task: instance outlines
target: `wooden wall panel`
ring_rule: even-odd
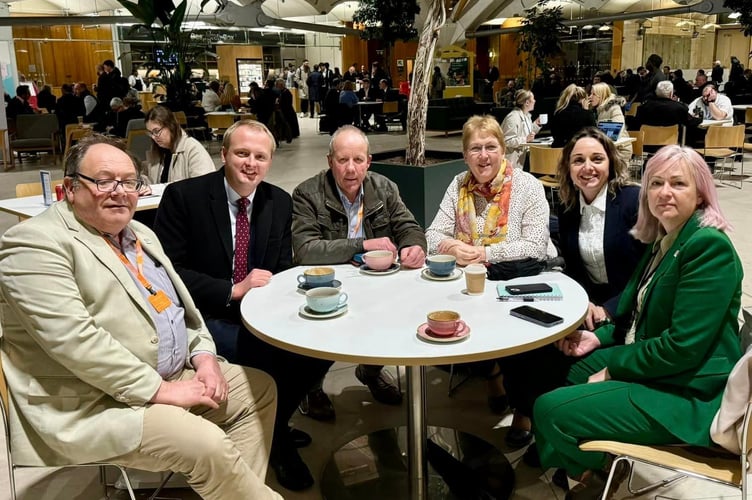
[[[342,38],[342,59],[341,70],[343,75],[354,61],[361,65],[365,64],[370,69],[370,63],[368,55],[368,43],[357,35],[347,35]],[[352,27],[352,23],[347,22],[346,27]]]
[[[417,53],[418,43],[414,41],[408,42],[404,42],[398,41],[395,45],[392,52],[393,56],[393,59],[390,63],[390,73],[392,77],[392,83],[394,87],[398,87],[399,82],[407,81],[409,76],[409,68],[413,67],[409,61],[414,61]],[[403,65],[401,68],[397,66],[397,60],[403,60]]]
[[[90,85],[97,81],[96,65],[106,59],[114,59],[114,52],[110,26],[85,27],[77,26],[18,26],[12,27],[18,70],[26,76],[56,87],[64,83],[85,82]],[[32,65],[34,71],[29,71]]]
[[[254,59],[263,60],[263,50],[261,46],[222,44],[218,44],[216,47],[218,71],[220,78],[224,77],[228,77],[229,81],[236,85],[238,80],[236,59]]]

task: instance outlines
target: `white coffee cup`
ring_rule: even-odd
[[[540,114],[539,117],[539,123],[540,125],[544,125],[547,124],[548,120],[548,115],[546,114]]]

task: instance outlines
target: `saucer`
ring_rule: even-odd
[[[470,328],[464,321],[460,321],[463,326],[458,332],[452,335],[444,336],[434,335],[429,328],[427,323],[424,323],[419,326],[417,330],[417,334],[420,339],[430,342],[448,343],[461,341],[469,337],[470,332]]]
[[[324,319],[333,318],[341,315],[348,311],[348,305],[346,304],[332,311],[321,313],[311,310],[306,304],[302,304],[299,309],[299,314],[305,318],[314,319]]]
[[[387,275],[395,273],[400,270],[400,264],[395,263],[388,268],[384,270],[378,271],[370,268],[365,264],[360,267],[360,271],[364,274],[371,275]]]
[[[307,283],[300,283],[297,287],[298,291],[302,293],[304,293],[308,291],[309,290],[316,288],[322,288],[320,287],[312,287]],[[337,289],[341,289],[342,285],[340,281],[336,279],[332,281],[331,285],[327,285],[330,287],[336,288]]]
[[[455,268],[450,275],[446,276],[437,276],[430,272],[429,268],[424,268],[421,272],[421,276],[425,279],[433,281],[452,281],[457,279],[462,276],[463,272],[461,269]]]

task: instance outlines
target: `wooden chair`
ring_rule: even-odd
[[[136,129],[134,128],[127,133],[126,142],[126,149],[136,156],[139,160],[144,161],[147,159],[147,152],[152,148],[152,140],[149,132],[145,129]]]
[[[562,156],[563,148],[556,148],[536,146],[529,147],[529,157],[530,173],[536,176],[544,187],[549,189],[551,194],[550,204],[553,210],[555,207],[555,202],[554,191],[559,189],[559,183],[557,179],[557,169]]]
[[[17,198],[33,196],[37,196],[42,194],[42,186],[41,182],[32,182],[30,183],[25,183],[17,184],[15,190],[15,194]],[[52,180],[51,185],[53,189],[58,185],[63,184],[63,179],[59,179],[57,180]]]
[[[632,143],[633,155],[629,166],[630,174],[639,172],[640,176],[634,176],[637,178],[641,177],[642,170],[644,163],[644,132],[640,130],[638,131],[628,131],[630,137],[634,138],[635,142]]]
[[[174,115],[178,124],[183,128],[187,128],[188,122],[187,117],[184,111],[176,111],[175,110]]]
[[[67,156],[70,147],[81,139],[93,133],[93,129],[88,127],[80,127],[75,124],[71,125],[66,125],[65,150],[64,149],[63,159]]]
[[[15,168],[15,161],[14,152],[18,152],[19,164],[21,161],[21,152],[28,152],[49,151],[53,157],[53,162],[56,162],[57,158],[56,154],[58,149],[58,136],[59,126],[56,114],[30,114],[28,115],[19,115],[16,119],[16,132],[15,137],[10,139],[11,168]]]
[[[660,147],[673,144],[679,144],[679,125],[667,126],[660,126],[642,125],[639,131],[643,132],[643,156],[646,158],[653,155]]]
[[[234,122],[234,115],[230,114],[223,114],[217,115],[211,114],[207,114],[206,117],[208,126],[212,133],[219,137],[223,135],[226,129],[230,127]]]
[[[13,459],[11,447],[11,438],[10,425],[8,419],[9,397],[9,391],[2,367],[2,363],[0,358],[0,416],[5,432],[7,460],[10,486],[11,500],[16,500],[17,496],[15,482],[15,469],[22,468],[36,467],[16,464]],[[68,465],[63,467],[80,467],[84,466],[93,467],[99,467],[100,471],[100,478],[103,488],[105,498],[110,498],[105,477],[105,466],[114,466],[120,470],[131,500],[137,500],[125,468],[119,465],[110,463],[87,463],[83,464]]]
[[[712,126],[708,128],[703,148],[696,148],[696,151],[702,155],[705,159],[723,159],[719,177],[722,180],[723,173],[726,172],[730,178],[735,169],[733,161],[737,156],[741,156],[741,168],[739,176],[739,189],[743,187],[744,148],[745,126],[741,124],[734,126]],[[731,167],[726,167],[728,158],[732,160]]]
[[[4,170],[10,170],[11,168],[8,159],[7,155],[8,151],[8,129],[0,129],[0,146],[3,160],[3,164]]]
[[[636,117],[638,107],[641,105],[637,102],[633,102],[630,107],[628,111],[625,112],[625,116],[631,116]]]

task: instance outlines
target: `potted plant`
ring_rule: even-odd
[[[207,51],[204,44],[193,39],[190,31],[182,29],[189,0],[183,0],[176,8],[171,0],[138,0],[137,4],[129,0],[118,0],[141,24],[133,25],[132,30],[147,30],[154,43],[154,47],[162,51],[157,58],[154,50],[154,58],[146,63],[147,69],[158,69],[160,82],[164,84],[167,92],[167,104],[174,110],[184,110],[190,107],[192,98],[190,91],[191,64],[195,64],[199,57]],[[222,0],[201,0],[199,15],[210,1],[216,1],[222,6]]]
[[[545,72],[549,66],[549,60],[562,52],[560,33],[564,30],[562,10],[561,6],[555,7],[548,5],[550,0],[541,0],[531,8],[525,10],[525,18],[522,22],[517,50],[517,55],[527,53],[527,61],[525,65],[526,82],[531,85],[538,71]],[[520,69],[524,62],[520,61]]]

